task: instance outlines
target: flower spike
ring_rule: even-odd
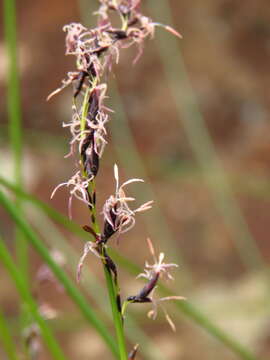
[[[164,253],[160,253],[158,259],[157,259],[155,254],[155,250],[152,243],[148,237],[147,241],[150,252],[154,260],[153,266],[146,262],[144,272],[139,274],[136,278],[143,277],[149,281],[146,284],[138,294],[134,296],[130,296],[127,298],[127,302],[134,303],[152,303],[153,309],[148,312],[148,318],[156,319],[158,312],[158,304],[162,308],[166,319],[173,331],[175,331],[175,326],[172,320],[165,309],[160,303],[165,301],[174,300],[185,300],[185,298],[181,296],[171,296],[155,299],[153,295],[158,283],[158,280],[164,276],[168,280],[173,280],[173,278],[169,272],[170,268],[178,267],[178,265],[173,263],[168,264],[163,262],[165,256]]]
[[[125,182],[120,186],[119,183],[119,173],[117,165],[115,163],[114,168],[114,175],[116,184],[115,189],[115,194],[110,196],[106,201],[103,208],[104,224],[103,236],[103,241],[106,242],[113,234],[117,232],[120,234],[126,232],[132,228],[135,224],[135,214],[138,212],[142,212],[147,210],[151,208],[153,201],[146,202],[137,208],[132,210],[128,203],[136,200],[132,197],[127,197],[125,193],[123,188],[130,184],[134,182],[143,182],[143,180],[135,178],[129,180]]]

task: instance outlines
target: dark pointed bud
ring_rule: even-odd
[[[73,95],[75,99],[79,94],[80,93],[83,86],[85,80],[88,75],[88,73],[84,71],[81,71],[78,76],[77,81],[75,88],[74,94]]]
[[[116,208],[110,210],[110,217],[112,224],[105,220],[103,232],[102,237],[103,242],[106,243],[111,236],[117,231],[117,228],[115,223],[117,218],[116,212]],[[112,225],[113,223],[114,227]]]
[[[127,298],[127,302],[128,301],[135,303],[141,303],[152,302],[152,300],[148,297],[156,285],[158,281],[159,277],[159,272],[156,272],[150,280],[142,289],[139,293],[139,294],[135,296],[131,296]]]
[[[156,285],[158,281],[159,277],[159,273],[155,273],[148,283],[145,285],[138,295],[138,297],[143,298],[147,297],[152,291]]]
[[[94,145],[94,130],[92,130],[85,138],[82,145],[81,150],[82,161],[83,163],[84,169],[88,176],[89,177],[96,176],[98,172],[99,168],[99,155],[95,152]]]
[[[95,88],[91,93],[90,97],[89,98],[88,118],[91,120],[95,122],[95,119],[97,115],[99,108],[99,101],[98,92]]]
[[[94,176],[94,178],[97,174],[99,169],[99,156],[92,147],[91,151],[89,151],[90,154],[88,155],[86,150],[86,154],[84,162],[84,168],[86,172],[89,177]]]
[[[129,296],[127,299],[127,301],[134,303],[151,303],[152,301],[151,299],[147,297],[141,298],[137,295],[135,296]]]

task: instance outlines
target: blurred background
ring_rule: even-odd
[[[143,55],[135,66],[131,65],[137,49],[122,50],[119,64],[114,66],[109,82],[107,105],[115,111],[108,126],[108,141],[97,182],[98,205],[101,212],[103,201],[114,191],[113,164],[118,163],[122,182],[130,177],[145,178],[145,184],[130,185],[131,194],[140,202],[154,199],[154,208],[146,214],[138,215],[136,227],[120,238],[119,245],[114,238],[111,244],[117,251],[140,266],[151,259],[145,240],[150,236],[158,251],[165,251],[167,262],[176,262],[180,267],[174,271],[175,283],[168,285],[176,295],[183,295],[212,321],[256,354],[258,359],[270,358],[269,276],[270,244],[269,240],[270,222],[270,94],[270,12],[269,1],[211,0],[186,1],[144,0],[143,11],[156,21],[171,25],[184,36],[181,42],[163,29],[156,29],[155,40],[146,42]],[[68,191],[63,187],[50,202],[51,192],[58,183],[65,181],[74,173],[74,158],[63,159],[68,151],[69,133],[61,124],[69,121],[71,113],[71,89],[67,89],[47,103],[46,96],[59,85],[67,72],[75,69],[74,58],[64,56],[65,49],[63,25],[76,21],[93,27],[97,18],[91,15],[98,5],[98,1],[83,0],[17,1],[17,26],[23,132],[23,189],[67,216]],[[150,307],[135,305],[129,308],[136,324],[126,321],[131,343],[144,343],[137,359],[154,359],[187,360],[208,359],[231,360],[240,358],[176,309],[172,303],[167,308],[177,327],[175,334],[171,331],[161,310],[155,322],[145,316]],[[38,302],[57,314],[51,323],[69,359],[112,359],[99,337],[84,320],[61,288],[51,279],[42,282],[39,277],[45,268],[38,254],[29,247],[29,265],[32,290]],[[83,248],[82,240],[52,221],[29,202],[22,202],[23,212],[51,250],[61,255],[63,266],[72,276]],[[6,93],[8,60],[1,26],[0,59],[0,122],[1,130],[0,175],[13,182],[13,159],[9,139]],[[12,282],[0,263],[0,308],[7,318],[19,350],[22,346],[21,301]],[[80,288],[109,324],[110,314],[103,283],[103,273],[98,261],[90,254]],[[133,295],[143,284],[121,267],[120,280],[123,296]],[[13,254],[15,232],[12,221],[1,208],[1,232]],[[89,216],[84,204],[73,201],[73,220],[80,225],[89,224]],[[51,359],[45,347],[41,342],[40,359]],[[0,358],[6,359],[0,344]]]

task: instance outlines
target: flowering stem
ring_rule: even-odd
[[[106,262],[103,256],[102,260],[105,278],[106,280],[107,288],[110,300],[111,307],[114,325],[115,327],[118,345],[119,351],[119,360],[127,360],[127,353],[126,349],[125,340],[122,317],[121,313],[118,307],[117,300],[118,292],[117,285],[112,277],[111,272],[106,265]],[[85,93],[82,108],[81,126],[80,126],[82,134],[85,131],[87,115],[89,107],[89,95],[93,87],[96,83],[96,78],[94,78],[92,88],[88,87]],[[92,228],[96,234],[100,234],[100,227],[97,221],[96,213],[97,215],[96,202],[91,200],[91,205],[92,205],[89,209],[91,215],[92,223]],[[89,182],[88,188],[88,192],[93,200],[95,192],[95,179]],[[85,177],[88,177],[86,172],[83,168],[82,172]],[[101,250],[104,254],[105,247]]]
[[[123,327],[123,322],[121,313],[119,310],[117,303],[118,290],[116,285],[112,277],[111,271],[107,268],[105,260],[103,260],[103,268],[107,286],[108,293],[109,295],[114,324],[116,332],[117,339],[119,351],[119,360],[127,360],[127,353],[126,349],[124,332]],[[94,204],[91,210],[92,219],[96,219],[96,207]],[[99,233],[100,231],[98,223],[95,221],[93,224],[93,228],[95,232]],[[94,185],[94,181],[93,183],[92,185]]]
[[[21,107],[20,84],[18,62],[17,46],[16,23],[16,0],[6,0],[3,2],[4,20],[5,42],[7,51],[8,61],[8,71],[7,108],[9,120],[9,138],[12,151],[14,168],[13,170],[13,174],[15,182],[18,186],[22,187],[23,183],[22,172],[22,156],[23,152],[22,145],[22,120]],[[27,242],[16,229],[16,253],[17,261],[26,279],[28,278],[28,257]],[[16,199],[18,210],[21,206],[19,199]]]
[[[119,351],[119,360],[128,360],[127,355],[124,332],[122,316],[117,304],[118,289],[117,288],[110,271],[107,267],[105,262],[103,259],[103,268],[107,286],[107,290],[109,295],[111,308],[117,339]],[[94,203],[93,206],[90,210],[92,219],[93,230],[97,233],[100,233],[99,223],[96,220],[96,206]],[[93,180],[89,185],[92,191],[95,191],[95,183]]]

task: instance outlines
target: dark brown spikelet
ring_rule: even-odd
[[[137,295],[128,297],[127,300],[133,303],[148,303],[153,301],[148,297],[153,290],[156,285],[158,281],[160,273],[156,272],[149,281],[142,289]]]
[[[95,88],[91,93],[91,94],[89,98],[88,116],[89,119],[95,123],[96,123],[96,117],[98,113],[99,109],[99,99],[98,92]]]
[[[75,86],[75,90],[73,95],[75,99],[78,95],[79,95],[81,91],[85,80],[88,75],[88,73],[84,71],[81,71],[78,76],[77,81]]]
[[[97,175],[99,168],[99,155],[96,153],[94,144],[95,146],[94,130],[91,130],[89,134],[84,138],[81,148],[81,153],[84,170],[89,178],[94,177]]]
[[[102,241],[105,243],[107,242],[112,235],[114,235],[117,230],[115,230],[116,228],[116,226],[113,227],[112,225],[113,224],[115,224],[117,217],[116,212],[116,208],[111,210],[110,211],[111,224],[106,220],[105,219],[104,226],[102,237]],[[116,205],[114,206],[116,207]]]

